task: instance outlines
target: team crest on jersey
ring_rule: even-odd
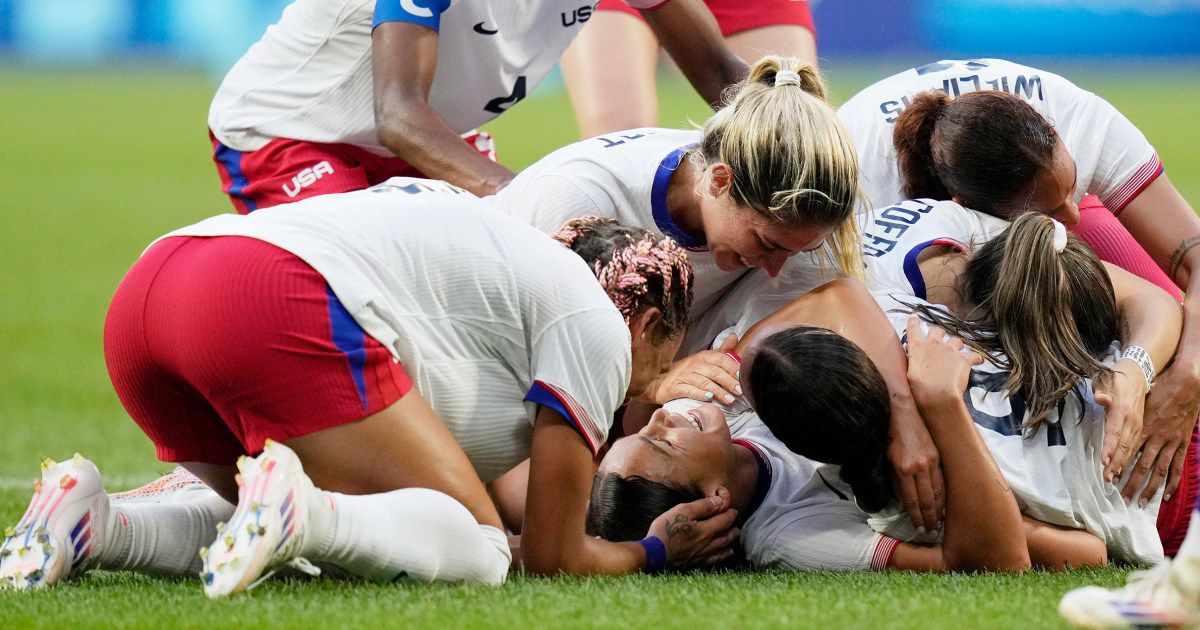
[[[282,187],[284,191],[289,197],[294,198],[300,193],[302,189],[311,185],[323,177],[324,175],[333,174],[333,169],[328,161],[322,161],[309,168],[306,168],[293,177],[291,183],[291,188],[286,182]]]

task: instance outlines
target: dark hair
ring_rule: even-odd
[[[632,541],[644,538],[654,520],[677,505],[701,499],[705,494],[697,488],[686,488],[680,485],[653,481],[634,475],[625,478],[615,473],[603,473],[595,477],[591,494],[586,523],[586,533],[614,542]]]
[[[1118,315],[1114,291],[1106,270],[1093,250],[1069,232],[1062,252],[1054,251],[1054,220],[1042,214],[1028,213],[1017,218],[1004,232],[978,248],[968,261],[957,283],[960,299],[973,308],[971,317],[964,318],[921,304],[908,305],[925,320],[948,331],[1004,369],[1011,370],[1003,386],[1010,392],[1022,391],[1029,409],[1029,427],[1036,425],[1071,392],[1081,397],[1080,380],[1087,377],[1105,382],[1112,372],[1100,362],[1116,335]]]
[[[957,196],[966,207],[1009,220],[1026,209],[1023,201],[1037,180],[1050,171],[1058,136],[1050,122],[1018,96],[999,91],[986,90],[967,93],[952,100],[941,91],[920,92],[896,120],[893,133],[905,198],[949,199]]]
[[[615,219],[591,216],[566,221],[553,236],[581,257],[593,271],[604,290],[628,322],[641,309],[650,305],[662,311],[662,319],[651,335],[651,341],[656,344],[682,334],[686,326],[692,297],[691,264],[685,250],[669,237],[657,235],[642,228],[629,226]]]
[[[790,450],[812,460],[841,466],[840,477],[852,487],[860,507],[869,513],[883,509],[894,497],[891,469],[887,456],[890,424],[890,399],[886,384],[873,362],[857,345],[827,329],[807,326],[798,326],[771,335],[761,343],[748,369],[749,398],[760,418]]]

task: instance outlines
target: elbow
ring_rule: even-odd
[[[522,567],[524,572],[529,575],[539,577],[553,577],[565,573],[573,573],[555,553],[549,553],[545,550],[522,549]]]

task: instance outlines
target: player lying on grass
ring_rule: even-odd
[[[172,233],[154,243],[127,274],[113,300],[105,327],[106,360],[119,398],[165,460],[181,463],[238,508],[213,542],[212,523],[185,504],[109,504],[94,465],[81,458],[45,466],[28,511],[0,546],[0,584],[20,588],[44,587],[96,567],[179,573],[194,570],[192,560],[204,543],[203,584],[210,597],[239,592],[277,565],[328,562],[365,577],[503,582],[511,561],[508,541],[483,484],[528,457],[532,461],[522,557],[526,571],[542,575],[634,572],[663,564],[703,563],[721,558],[732,537],[722,495],[681,506],[656,526],[648,543],[610,544],[584,534],[584,513],[597,453],[619,404],[641,393],[670,361],[681,339],[690,298],[690,266],[683,250],[671,240],[594,216],[569,222],[553,237],[488,208],[471,195],[440,182],[400,178],[365,191],[322,197],[246,216],[222,215]],[[689,531],[665,531],[679,517]]]
[[[694,466],[709,471],[703,481],[675,478],[673,468],[644,470],[623,464],[630,450],[646,461],[660,456],[652,442],[663,421],[617,443],[601,466],[592,499],[591,531],[620,539],[649,521],[623,524],[624,505],[646,502],[648,494],[684,498],[713,484],[729,487],[748,559],[759,566],[848,570],[875,568],[987,568],[993,560],[976,560],[957,547],[960,537],[995,533],[998,550],[1010,546],[1013,532],[963,526],[982,509],[1001,519],[1011,495],[970,495],[1000,486],[963,474],[962,457],[981,443],[1004,478],[1024,516],[1023,561],[1047,567],[1103,562],[1108,556],[1145,564],[1162,559],[1162,547],[1155,526],[1156,506],[1126,505],[1117,487],[1104,479],[1099,454],[1106,436],[1103,410],[1092,398],[1108,403],[1120,384],[1092,397],[1090,379],[1120,381],[1131,370],[1144,394],[1146,380],[1134,361],[1107,356],[1117,328],[1117,303],[1103,267],[1087,247],[1057,230],[1049,219],[1032,214],[1018,220],[1009,232],[973,251],[965,266],[928,257],[915,271],[922,280],[946,280],[941,268],[960,268],[964,287],[993,287],[984,298],[950,298],[947,312],[913,297],[879,296],[889,310],[913,310],[962,332],[991,361],[955,387],[953,410],[918,393],[930,387],[928,371],[911,384],[946,469],[947,505],[944,524],[931,533],[916,529],[894,503],[894,487],[883,461],[889,439],[882,382],[904,359],[885,317],[862,287],[832,286],[805,296],[751,328],[738,346],[747,356],[742,368],[749,402],[725,409],[734,437],[745,437],[750,447],[712,438],[713,424],[701,431],[722,448]],[[1168,358],[1179,331],[1178,307],[1167,294],[1135,278],[1117,281],[1122,307],[1130,316],[1128,339],[1139,340],[1160,363]],[[980,341],[994,337],[1013,344],[1012,326],[1030,326],[1024,337],[1042,335],[1033,366],[1073,361],[1073,370],[1039,371],[1032,383],[1024,347],[1011,357]],[[1033,324],[1046,319],[1008,311],[1014,289],[1039,298],[1024,303],[1025,311],[1052,303],[1060,305],[1057,332]],[[828,327],[860,344],[883,372],[825,331],[793,330],[798,324]],[[748,513],[756,493],[746,478],[760,480],[769,501]],[[947,427],[971,427],[975,440],[945,439]],[[756,446],[775,457],[770,467],[758,468],[750,456]],[[659,450],[684,459],[693,451],[688,445],[659,446]],[[674,426],[677,440],[698,440],[694,426]],[[897,335],[913,325],[905,315],[891,314]],[[627,484],[617,480],[635,475],[650,480]],[[774,435],[756,429],[759,415]],[[640,514],[655,516],[662,510],[644,506]],[[650,487],[622,497],[631,485]],[[948,292],[936,289],[929,298],[945,298]]]
[[[1120,469],[1137,450],[1143,453],[1124,494],[1129,500],[1148,500],[1165,481],[1167,496],[1177,496],[1200,404],[1200,227],[1200,219],[1168,179],[1154,149],[1140,131],[1108,102],[1056,74],[998,59],[935,62],[888,77],[858,93],[838,110],[859,147],[862,185],[875,208],[914,198],[954,199],[975,210],[1007,219],[1027,210],[1050,214],[1068,226],[1104,259],[1159,285],[1185,303],[1184,333],[1173,366],[1161,373],[1149,398],[1144,434],[1136,449],[1113,456],[1109,471]]]
[[[699,400],[727,401],[739,394],[736,362],[720,351],[704,350],[716,330],[707,332],[700,318],[752,266],[784,282],[792,296],[821,284],[835,275],[863,276],[857,224],[848,220],[859,197],[855,150],[826,100],[825,86],[811,65],[770,55],[756,63],[748,79],[700,131],[642,129],[590,139],[553,152],[518,175],[509,186],[488,201],[548,231],[577,210],[614,217],[670,236],[690,249],[696,284],[693,324],[684,343],[685,358],[653,385],[644,402],[656,405],[681,395]],[[936,452],[907,439],[893,453],[897,474],[909,480],[903,487],[909,504],[932,499],[942,490],[934,483]],[[520,501],[526,486],[517,473],[491,486],[511,530],[519,530]],[[902,378],[893,394],[894,426],[901,432],[915,431],[920,419]],[[798,252],[817,249],[827,237],[835,264],[827,264],[823,256],[794,256]]]

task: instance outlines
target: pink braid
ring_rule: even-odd
[[[642,234],[640,240],[625,234],[627,245],[617,245],[607,265],[598,260],[594,264],[593,270],[600,284],[628,323],[640,297],[648,292],[649,279],[656,276],[662,279],[664,304],[669,303],[672,289],[688,291],[691,278],[691,265],[685,250],[669,237],[657,237],[649,231],[635,229]],[[577,239],[604,222],[622,225],[611,219],[588,216],[566,222],[552,237],[569,247],[573,247]],[[672,278],[676,270],[679,274],[681,286],[672,287]]]

